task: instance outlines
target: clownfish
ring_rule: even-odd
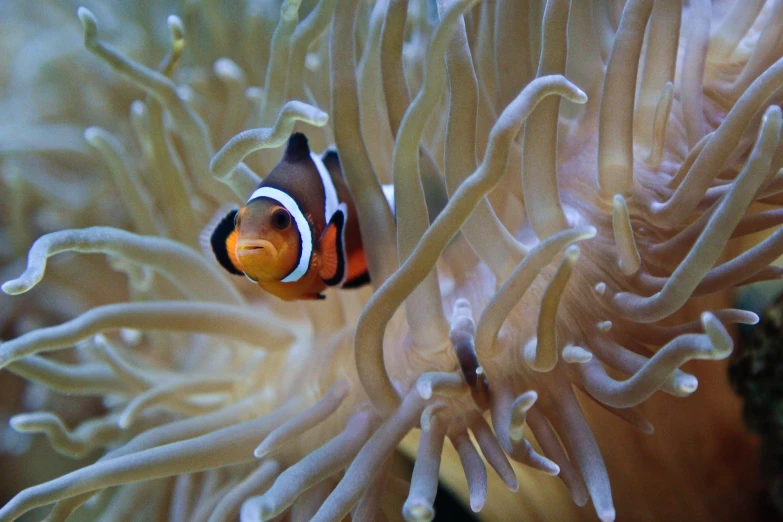
[[[357,213],[348,188],[344,180],[338,154],[330,149],[322,156],[311,153],[304,133],[294,133],[288,140],[283,157],[251,194],[244,206],[216,216],[202,234],[202,246],[210,248],[220,265],[232,274],[245,276],[266,291],[284,300],[325,298],[323,291],[329,287],[356,288],[369,282],[369,273],[362,245]]]

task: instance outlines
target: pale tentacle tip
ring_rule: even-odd
[[[541,456],[542,462],[542,467],[541,471],[549,475],[554,476],[559,476],[561,469],[557,464],[550,460],[545,457]]]
[[[314,106],[295,100],[286,103],[279,112],[273,128],[277,128],[280,123],[288,119],[299,120],[303,121],[311,125],[319,127],[325,126],[329,120],[329,115],[324,111]]]
[[[684,394],[691,394],[697,390],[698,386],[698,379],[692,375],[687,374],[680,377],[675,380],[674,385],[675,389],[680,392]]]
[[[650,435],[654,434],[655,430],[653,425],[648,421],[645,420],[641,426],[640,427],[641,431],[646,435]]]
[[[251,86],[246,88],[245,92],[245,96],[248,100],[253,101],[257,103],[261,103],[264,99],[265,93],[263,89],[257,86]]]
[[[509,429],[509,436],[513,442],[517,442],[524,441],[527,448],[532,451],[528,443],[525,438],[524,430],[524,426],[526,422],[526,413],[534,405],[538,398],[537,392],[531,390],[522,394],[514,400],[511,406],[512,414],[512,420]]]
[[[172,38],[176,40],[180,40],[184,39],[184,26],[181,18],[176,15],[169,15],[167,18],[167,24],[172,35]]]
[[[605,508],[597,512],[597,515],[602,522],[614,522],[616,516],[616,512],[614,508]]]
[[[475,513],[476,513],[480,512],[484,505],[485,501],[484,495],[483,495],[479,498],[471,498],[470,500],[470,504],[471,510]]]
[[[77,8],[77,15],[83,27],[85,44],[88,45],[94,43],[97,37],[97,19],[91,11],[83,6]]]
[[[135,346],[139,344],[142,340],[144,336],[144,332],[140,330],[136,329],[128,328],[121,328],[119,331],[119,336],[123,343],[130,346]]]
[[[216,60],[213,65],[213,69],[216,75],[217,76],[222,79],[237,79],[241,78],[243,74],[241,68],[232,60],[229,58],[223,57]]]
[[[505,482],[509,490],[513,493],[519,492],[520,486],[518,479],[514,475],[513,480],[513,481],[509,482]]]
[[[90,498],[86,500],[85,505],[89,508],[94,508],[98,503],[101,497],[96,493],[97,494],[93,494]]]
[[[518,397],[514,402],[514,407],[518,408],[522,411],[527,411],[534,405],[538,398],[537,392],[533,390],[529,390]]]
[[[270,513],[274,512],[274,507],[269,501],[265,501],[264,495],[247,498],[243,503],[240,510],[240,522],[256,522],[260,520],[268,520]]]
[[[403,509],[403,516],[406,521],[411,522],[429,522],[434,519],[435,513],[433,507],[423,503],[416,503],[409,505],[405,505]]]
[[[319,56],[315,53],[308,53],[305,58],[305,68],[310,71],[316,72],[320,70],[322,62]]]
[[[759,323],[760,319],[758,315],[758,314],[751,312],[747,312],[748,315],[744,322],[740,323],[742,324],[751,325],[755,325]]]
[[[663,211],[666,207],[666,202],[667,204],[668,200],[665,202],[653,201],[649,204],[649,208],[650,212],[654,215],[656,215]]]
[[[776,120],[783,118],[783,112],[778,105],[770,105],[765,111],[763,117],[762,125],[766,124],[767,120],[771,120],[773,118]],[[778,122],[771,121],[771,123],[776,123]]]
[[[4,293],[8,295],[17,295],[26,292],[30,287],[29,285],[25,285],[19,278],[17,279],[10,280],[2,284],[1,288]]]
[[[561,355],[564,361],[570,364],[583,364],[589,362],[593,356],[591,352],[579,346],[572,345],[568,345],[564,347]]]
[[[531,368],[533,368],[535,361],[537,345],[537,338],[533,336],[522,348],[522,352],[523,358],[527,365]]]
[[[259,459],[265,457],[268,452],[266,447],[265,446],[264,442],[263,442],[254,450],[253,454],[255,458]]]
[[[528,440],[524,439],[522,446],[522,448],[517,447],[517,449],[521,449],[525,456],[524,460],[519,461],[532,468],[542,472],[551,476],[556,476],[560,474],[560,467],[551,460],[535,451]]]
[[[255,448],[253,454],[255,458],[260,459],[265,457],[269,455],[271,451],[273,451],[275,447],[279,447],[279,441],[272,438],[267,437]]]
[[[190,86],[186,85],[180,85],[175,88],[178,97],[187,102],[193,101],[194,97],[194,91]]]
[[[130,110],[131,114],[136,117],[143,117],[146,112],[146,106],[144,102],[140,100],[135,100],[131,103]],[[88,139],[85,130],[85,139]]]
[[[118,420],[118,426],[124,430],[129,429],[133,422],[133,417],[128,413],[123,412]]]
[[[713,346],[713,354],[715,359],[722,359],[728,356],[731,352],[733,348],[733,342],[728,332],[724,326],[715,315],[709,312],[704,312],[701,316],[701,320],[703,327]]]
[[[607,289],[607,285],[603,282],[599,282],[594,286],[593,290],[596,295],[600,297],[605,295]]]
[[[312,124],[319,127],[324,126],[328,123],[329,119],[329,114],[323,111],[319,111],[321,112],[316,113],[316,117],[313,120]]]
[[[100,127],[94,126],[86,128],[83,134],[85,140],[90,146],[97,147],[99,143],[100,137],[103,131]]]
[[[576,86],[572,84],[574,90],[573,94],[569,99],[574,103],[581,104],[585,104],[588,100],[588,96],[583,90]]]
[[[12,416],[9,420],[9,426],[15,431],[21,433],[25,433],[30,431],[27,425],[28,421],[31,416],[28,414],[19,414]]]
[[[417,381],[416,386],[417,391],[422,399],[427,400],[431,398],[433,394],[431,381],[427,379],[421,379]]]
[[[605,333],[610,331],[613,325],[612,321],[605,320],[607,321],[601,321],[597,323],[596,322],[596,327],[600,332]]]
[[[302,0],[286,0],[283,4],[281,8],[281,17],[287,21],[294,21],[298,15],[298,11]]]

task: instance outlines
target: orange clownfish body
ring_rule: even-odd
[[[232,274],[244,275],[270,293],[284,300],[324,299],[323,291],[328,287],[354,288],[369,282],[369,275],[363,250],[356,211],[348,189],[343,179],[338,154],[331,149],[321,157],[311,153],[305,135],[296,132],[289,139],[283,158],[253,192],[244,206],[221,217],[215,225],[206,229],[211,249],[220,264]]]

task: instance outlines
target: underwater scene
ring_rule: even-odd
[[[0,521],[341,522],[424,521],[783,521],[783,0],[0,0]]]

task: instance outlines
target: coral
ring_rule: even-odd
[[[12,520],[39,506],[55,504],[47,520],[63,520],[78,508],[127,519],[266,520],[283,515],[298,520],[383,519],[430,520],[440,469],[460,461],[472,510],[481,511],[491,490],[487,462],[510,491],[556,474],[578,507],[591,503],[601,521],[616,518],[608,469],[585,412],[593,403],[646,434],[654,430],[639,408],[657,392],[683,398],[697,391],[698,378],[680,367],[691,360],[724,360],[732,351],[731,325],[757,323],[757,315],[703,299],[751,282],[781,278],[772,262],[783,253],[780,194],[783,189],[781,2],[630,1],[626,2],[424,0],[243,2],[233,11],[204,0],[171,7],[167,38],[149,37],[154,52],[167,39],[168,51],[156,66],[132,11],[78,8],[84,48],[104,67],[81,88],[89,102],[76,120],[66,108],[13,134],[12,146],[41,163],[52,149],[67,151],[27,180],[21,159],[3,162],[3,178],[12,196],[4,227],[9,259],[26,250],[32,235],[23,218],[26,204],[48,209],[45,199],[65,199],[64,222],[49,216],[50,229],[30,246],[26,271],[1,286],[7,294],[35,294],[58,253],[103,253],[128,282],[101,300],[91,295],[107,268],[69,291],[86,297],[61,324],[31,329],[0,344],[0,368],[59,392],[101,397],[106,411],[73,427],[56,411],[35,411],[10,418],[14,431],[45,434],[58,452],[77,457],[101,449],[98,461],[22,491],[0,510],[0,520]],[[241,201],[279,158],[279,148],[294,129],[306,132],[314,148],[335,144],[359,217],[373,288],[330,292],[324,303],[283,303],[228,275],[196,249],[200,228],[219,207]],[[394,486],[389,457],[411,432],[420,436],[405,503],[391,511],[384,501]],[[84,193],[85,180],[59,171],[87,156],[86,141],[110,176],[99,193]],[[134,87],[100,110],[118,76]],[[127,125],[113,123],[109,113],[117,106],[131,113]],[[61,48],[35,66],[68,63]],[[394,183],[395,209],[389,207],[381,184]],[[74,347],[71,361],[42,354]],[[701,313],[695,322],[678,315],[685,307]],[[74,72],[63,74],[63,86],[75,83]],[[106,208],[124,211],[110,222]]]

